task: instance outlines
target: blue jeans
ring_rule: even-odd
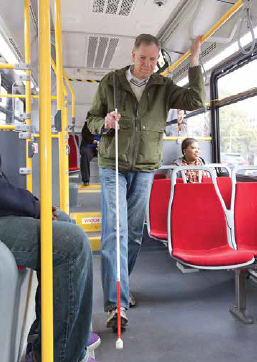
[[[119,193],[120,229],[120,257],[121,287],[121,306],[129,308],[129,276],[132,271],[136,261],[141,245],[145,214],[153,179],[153,173],[145,172],[119,172]],[[115,178],[115,170],[108,168],[100,168],[99,171],[102,187],[102,224],[101,247],[101,262],[102,284],[104,296],[104,310],[108,311],[117,306],[117,272],[116,249],[116,201]]]
[[[86,351],[85,347],[89,338],[92,315],[92,285],[93,281],[92,270],[92,254],[90,245],[87,237],[84,231],[78,226],[71,223],[69,218],[64,212],[59,212],[59,221],[53,221],[53,297],[54,319],[54,362],[77,362],[82,360],[86,356]],[[0,239],[12,252],[18,265],[24,266],[36,270],[40,275],[40,220],[27,217],[8,216],[0,218]],[[41,335],[40,308],[37,308],[37,315],[39,323],[38,335],[33,344],[33,349],[36,360],[41,362]],[[40,278],[38,291],[40,295]]]

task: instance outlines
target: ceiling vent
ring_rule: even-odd
[[[129,16],[131,12],[133,5],[135,2],[135,0],[94,0],[93,5],[93,12],[103,14],[114,15]]]
[[[87,55],[87,67],[92,68],[109,68],[110,64],[112,60],[118,44],[119,42],[119,38],[100,37],[94,36],[89,36],[88,50]]]

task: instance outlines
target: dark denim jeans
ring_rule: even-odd
[[[146,209],[151,189],[153,178],[153,173],[145,172],[119,172],[119,200],[120,222],[120,254],[121,276],[121,306],[129,308],[129,276],[133,269],[141,246],[144,221]],[[101,201],[102,203],[102,221],[101,252],[102,282],[104,297],[104,309],[107,311],[117,306],[117,281],[116,240],[116,201],[115,178],[115,170],[108,168],[100,168],[99,171],[102,187]]]
[[[66,221],[70,221],[69,217],[60,211],[59,221],[53,221],[53,292],[54,324],[54,362],[77,362],[82,360],[86,356],[86,351],[85,347],[89,338],[92,315],[92,286],[93,282],[92,269],[92,254],[90,245],[87,237],[84,231],[78,226]],[[40,220],[27,217],[21,217],[9,216],[0,218],[0,239],[12,252],[18,265],[24,266],[32,269],[40,273]],[[41,362],[41,324],[39,321],[38,335],[33,344],[34,355],[37,361]],[[40,318],[40,308],[37,308],[37,314]],[[39,295],[40,293],[40,279],[39,281]]]

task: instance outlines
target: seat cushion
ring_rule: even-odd
[[[162,240],[168,240],[168,236],[167,232],[162,232],[158,230],[155,230],[151,229],[151,233],[150,236],[154,238],[156,238]]]
[[[78,167],[70,167],[69,170],[69,172],[75,172],[80,171],[80,168]]]
[[[257,258],[257,246],[253,246],[253,247],[250,245],[245,245],[243,244],[239,246],[238,249],[240,251],[245,251],[250,252],[254,254],[255,258]]]
[[[214,249],[206,250],[192,250],[194,251],[186,250],[187,251],[176,249],[172,251],[172,256],[188,264],[197,266],[216,267],[234,266],[239,265],[253,261],[254,257],[253,252],[246,250],[238,251],[240,250],[235,250],[226,245]]]

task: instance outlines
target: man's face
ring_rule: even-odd
[[[139,79],[144,79],[148,77],[153,73],[158,61],[159,55],[159,48],[154,44],[146,45],[148,44],[142,43],[141,44],[137,49],[133,49],[132,54],[132,60],[134,64],[133,74]]]

